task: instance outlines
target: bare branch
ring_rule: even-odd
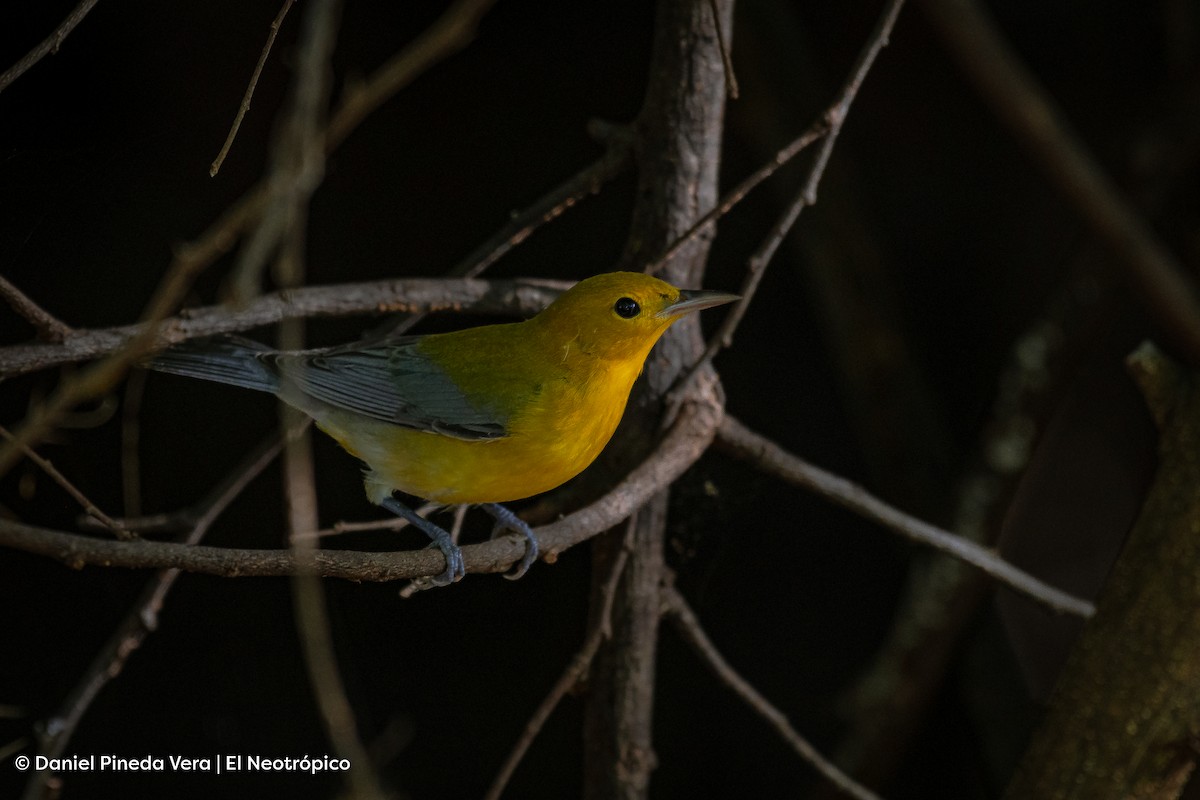
[[[1001,119],[1030,150],[1045,171],[1090,224],[1094,234],[1117,254],[1133,282],[1156,318],[1193,367],[1200,366],[1200,310],[1194,282],[1187,277],[1188,271],[1123,197],[1072,129],[1051,97],[1020,60],[979,5],[970,0],[925,0],[923,7],[964,70],[973,78],[979,89]]]
[[[495,0],[459,0],[420,36],[373,74],[365,84],[351,88],[331,120],[326,135],[327,152],[338,146],[358,124],[387,100],[435,63],[466,46],[472,39],[479,21]]]
[[[633,141],[629,130],[607,125],[604,137],[606,151],[601,157],[543,196],[522,212],[513,217],[507,225],[464,257],[448,274],[470,278],[476,277],[516,246],[525,241],[538,227],[555,219],[588,195],[598,193],[601,187],[625,170],[631,162]]]
[[[259,550],[223,548],[145,541],[116,542],[46,529],[0,518],[0,545],[57,559],[76,569],[88,564],[137,568],[177,568],[188,571],[230,577],[292,575],[297,569],[296,556],[288,550]],[[697,460],[712,441],[723,411],[715,401],[715,387],[710,386],[706,395],[684,405],[675,422],[649,457],[600,500],[562,519],[535,529],[546,561],[552,562],[564,551],[620,523],[678,477]],[[355,581],[381,582],[437,575],[444,570],[444,556],[434,549],[395,552],[315,551],[311,568],[321,577],[337,577]],[[505,572],[525,554],[524,539],[514,536],[504,536],[490,541],[462,547],[467,572]]]
[[[727,452],[748,461],[767,472],[811,491],[899,534],[912,541],[930,546],[976,567],[1003,584],[1057,612],[1074,614],[1087,619],[1095,612],[1094,604],[1048,585],[1002,559],[994,552],[907,514],[881,501],[856,484],[819,468],[785,451],[773,442],[746,428],[737,420],[726,416],[718,431],[717,443]]]
[[[731,345],[733,335],[745,314],[770,261],[804,209],[817,202],[817,189],[850,107],[878,54],[887,43],[904,0],[890,0],[858,57],[835,103],[827,109],[821,122],[813,125],[805,135],[817,138],[819,130],[825,129],[823,142],[798,196],[774,225],[763,242],[748,260],[746,274],[739,291],[742,298],[733,305],[708,343],[702,356],[679,382],[679,386],[686,386],[703,366],[709,363],[719,351]]]
[[[0,275],[0,296],[21,316],[35,328],[39,339],[49,342],[60,343],[73,333],[72,329],[45,310],[4,277]]]
[[[244,331],[251,328],[272,325],[288,319],[376,314],[404,311],[470,310],[478,313],[532,315],[543,308],[571,283],[547,280],[520,280],[488,281],[476,279],[447,280],[437,279],[401,279],[336,285],[303,287],[264,295],[239,308],[222,305],[188,309],[158,326],[149,349],[157,349],[200,337]],[[112,354],[150,329],[145,323],[110,328],[79,330],[62,344],[36,343],[0,347],[0,376],[8,377],[64,364],[96,358]]]
[[[257,83],[283,21],[295,0],[284,0],[283,5],[277,15],[271,23],[267,39],[250,79],[241,103],[226,139],[219,153],[210,167],[210,177],[215,177],[224,161],[240,128],[241,123],[250,106]]]
[[[828,133],[828,123],[823,119],[812,125],[802,134],[775,154],[773,158],[724,195],[718,204],[700,218],[662,253],[643,268],[646,273],[655,274],[689,242],[715,221],[726,214],[757,186],[776,172],[814,142]]]
[[[2,91],[44,57],[49,54],[56,54],[65,39],[92,9],[98,0],[82,0],[49,36],[0,76],[0,91]]]
[[[53,464],[26,445],[19,445],[23,453],[49,477],[68,493],[83,509],[86,514],[97,521],[120,539],[131,539],[133,535],[100,509],[64,476]],[[0,436],[11,443],[15,440],[11,433],[4,427],[0,425]]]
[[[145,370],[133,370],[125,384],[124,399],[121,406],[121,460],[123,511],[125,517],[141,517],[141,462],[139,450],[141,426],[140,421],[140,413],[146,381]]]
[[[857,783],[815,749],[810,742],[792,727],[785,714],[775,707],[730,666],[708,637],[695,614],[681,594],[674,587],[666,586],[661,591],[664,609],[681,635],[693,648],[713,674],[736,694],[756,713],[767,721],[799,756],[845,793],[860,800],[880,800],[879,796]]]
[[[591,126],[597,138],[603,138],[606,148],[604,155],[558,186],[548,192],[526,209],[513,217],[503,228],[473,250],[450,270],[446,275],[470,278],[477,277],[542,226],[558,217],[588,195],[598,193],[601,187],[624,171],[632,161],[632,137],[629,129],[606,126],[594,121]],[[404,333],[424,317],[419,313],[400,320],[390,328],[389,335]],[[604,127],[602,135],[597,129]]]

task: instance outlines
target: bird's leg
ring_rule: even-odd
[[[380,501],[379,505],[413,524],[432,540],[432,546],[438,547],[446,557],[446,571],[432,579],[434,584],[440,586],[447,585],[461,579],[465,574],[465,565],[461,551],[453,541],[447,531],[425,519],[392,496],[387,496]]]
[[[530,526],[505,507],[497,503],[484,503],[479,505],[496,520],[497,525],[492,534],[493,539],[500,530],[507,529],[523,536],[526,540],[526,551],[523,557],[513,572],[506,573],[504,577],[513,580],[521,578],[537,558],[539,553],[539,546],[538,541]]]

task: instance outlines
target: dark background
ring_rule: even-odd
[[[1056,537],[1091,509],[1083,548],[1122,536],[1152,464],[1153,434],[1120,360],[1155,324],[1115,279],[1104,249],[959,73],[917,5],[907,8],[851,112],[820,197],[777,256],[732,348],[717,359],[731,413],[793,451],[936,523],[947,524],[960,478],[976,453],[1010,348],[1060,290],[1089,274],[1107,310],[1067,375],[1054,441],[1024,514]],[[0,94],[0,272],[72,327],[135,322],[178,245],[197,235],[263,173],[304,3],[286,21],[230,156],[216,179],[208,176],[279,4],[218,1],[195,4],[100,3],[61,48]],[[630,121],[643,99],[653,19],[651,3],[500,2],[484,20],[476,42],[432,70],[370,117],[333,155],[312,206],[307,269],[312,284],[441,274],[519,210],[601,153],[584,129],[588,119]],[[671,515],[669,561],[711,636],[735,666],[822,748],[836,744],[845,695],[886,634],[914,548],[851,515],[712,452],[679,482]],[[485,576],[402,601],[397,586],[326,582],[340,665],[364,740],[378,743],[387,784],[413,798],[481,795],[532,711],[586,635],[588,548],[578,548],[515,583]],[[167,601],[157,630],[93,704],[66,753],[302,756],[328,753],[299,650],[287,580],[184,576]],[[1184,3],[1027,2],[992,3],[997,23],[1098,157],[1187,264],[1196,265],[1195,9]],[[94,567],[74,571],[42,558],[4,550],[0,555],[0,706],[0,747],[26,736],[58,707],[150,576]],[[723,176],[731,186],[802,130],[830,102],[875,21],[876,4],[749,2],[736,9],[733,55],[743,95],[728,108]],[[957,645],[952,668],[887,797],[987,798],[999,793],[1038,715],[1016,656],[989,600]],[[655,726],[654,797],[797,795],[815,784],[815,775],[702,667],[671,630],[663,629]],[[202,497],[276,421],[270,398],[153,374],[143,400],[141,448],[144,511],[171,511]],[[925,398],[920,419],[901,417],[883,444],[870,418],[896,408],[891,395],[855,395],[837,352],[873,346],[832,325],[822,277],[852,259],[875,264],[880,313],[912,355],[903,371]],[[622,249],[634,182],[628,175],[528,240],[489,274],[574,279],[611,269]],[[211,775],[67,775],[64,799],[111,794],[185,797],[333,796],[337,780],[297,774]],[[440,14],[440,3],[346,2],[335,56],[336,86],[368,74]],[[120,412],[103,405],[38,448],[100,507],[120,515]],[[580,794],[580,699],[567,698],[518,770],[508,797],[557,798]],[[802,178],[790,167],[721,222],[706,288],[735,290],[747,257]],[[272,467],[233,505],[207,538],[212,545],[271,548],[284,545],[279,471]],[[78,508],[27,462],[0,482],[2,512],[31,523],[74,531]],[[317,439],[322,523],[372,518],[353,459]],[[0,12],[0,68],[11,64],[61,21],[73,2],[16,3]],[[0,422],[11,427],[62,378],[56,369],[0,384]],[[378,322],[356,318],[312,327],[313,342],[349,340]],[[189,302],[215,303],[229,259],[202,275]],[[29,326],[1,310],[0,342],[26,341]],[[24,777],[0,763],[0,797],[17,793]],[[380,546],[365,536],[331,546]]]

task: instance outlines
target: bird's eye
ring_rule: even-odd
[[[639,304],[631,298],[627,297],[622,297],[616,301],[613,308],[616,314],[621,317],[627,319],[633,318],[639,314],[641,310]]]

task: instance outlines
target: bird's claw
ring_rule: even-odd
[[[462,553],[447,531],[425,519],[392,496],[387,496],[380,501],[380,506],[407,520],[431,538],[430,547],[437,547],[444,555],[446,562],[446,570],[438,575],[429,579],[431,584],[435,586],[449,585],[465,577],[465,564]]]
[[[487,503],[481,505],[496,521],[491,538],[496,538],[501,532],[508,530],[523,536],[526,541],[526,550],[520,561],[516,563],[512,570],[504,575],[505,579],[514,580],[520,579],[537,559],[540,551],[538,540],[529,525],[503,506],[495,503]]]
[[[446,540],[432,542],[429,546],[438,548],[443,554],[446,560],[446,570],[430,579],[434,586],[445,586],[461,580],[465,575],[465,562],[460,548],[447,538]]]

